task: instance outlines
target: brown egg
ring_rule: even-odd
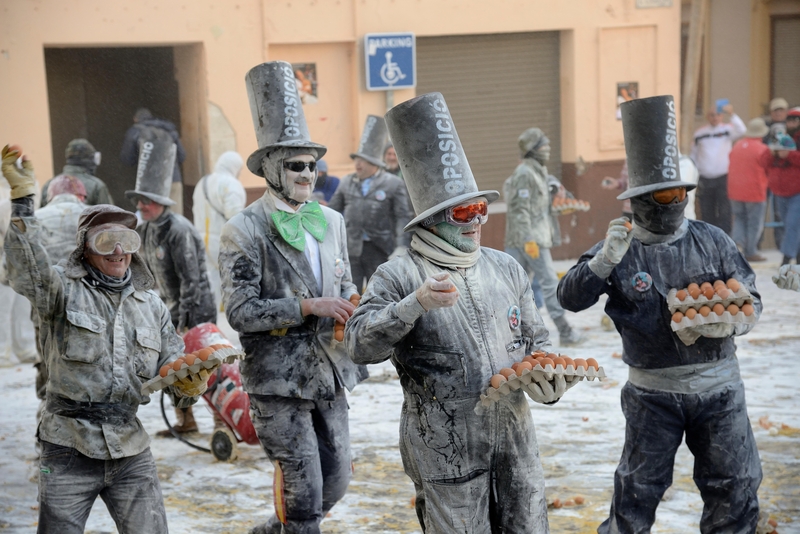
[[[729,298],[732,296],[732,292],[724,285],[716,289],[716,294],[721,298],[724,300]]]
[[[184,356],[184,361],[185,359],[186,364],[190,366],[194,364],[197,358],[196,354],[191,353],[193,354],[188,354]]]
[[[503,368],[498,372],[507,379],[512,376],[515,375],[515,371],[513,369],[509,368]]]
[[[516,369],[516,375],[521,376],[525,370],[531,370],[533,366],[530,363],[526,362],[519,362],[519,364]]]
[[[749,303],[742,305],[741,310],[745,316],[749,316],[753,315],[754,311],[754,307]]]
[[[344,339],[344,331],[343,329],[341,330],[334,330],[334,339],[339,342],[342,342]]]
[[[719,316],[721,316],[725,311],[725,307],[722,303],[718,303],[714,305],[712,309],[715,314]]]
[[[549,358],[544,358],[538,362],[543,367],[544,367],[549,364],[549,365],[553,366],[555,364],[554,363],[553,359]]]
[[[537,360],[532,356],[530,355],[528,355],[524,357],[522,361],[530,363],[533,366],[535,366]]]
[[[733,316],[737,315],[739,311],[739,307],[735,304],[731,304],[727,307],[727,311]]]
[[[697,310],[693,308],[688,308],[690,309],[687,309],[684,315],[689,319],[692,320],[696,317],[697,313]]]
[[[561,501],[559,500],[561,499],[555,498],[552,504],[554,508],[559,509],[563,506]]]
[[[676,292],[676,297],[679,301],[683,301],[687,298],[688,294],[689,293],[685,290],[680,290]]]
[[[585,501],[584,497],[579,495],[578,495],[573,498],[575,503],[578,505],[582,505]]]
[[[162,377],[166,377],[172,367],[171,364],[166,364],[161,367],[159,371],[159,375]]]
[[[738,292],[740,288],[740,284],[736,279],[732,278],[727,281],[727,286],[730,290],[734,292]]]
[[[687,287],[687,292],[691,295],[693,299],[697,299],[701,292],[699,287],[698,284],[694,283],[690,283]]]
[[[546,352],[541,350],[537,350],[531,353],[531,355],[535,358],[539,356],[545,356],[546,354]]]
[[[705,289],[710,288],[714,289],[713,288],[713,285],[709,282],[702,282],[704,283],[700,284],[700,288],[701,292],[705,291]]]
[[[207,361],[209,357],[214,351],[213,349],[209,347],[201,350],[197,352],[197,357],[202,361]]]
[[[562,356],[562,357],[565,361],[565,367],[572,366],[574,367],[575,366],[574,361],[573,359],[567,356]]]
[[[711,308],[708,306],[702,306],[699,310],[699,312],[698,312],[701,316],[706,317],[711,313]]]
[[[587,361],[581,358],[575,358],[574,361],[575,368],[582,367],[586,370],[588,369],[588,365]]]
[[[714,287],[715,291],[722,287],[727,287],[724,281],[720,280],[716,280],[713,284],[713,289]]]
[[[566,368],[566,360],[562,357],[558,357],[553,359],[554,365],[555,366],[561,365],[562,367]]]
[[[491,386],[497,389],[504,383],[508,380],[507,379],[504,375],[500,374],[496,374],[491,377],[491,378],[490,382]]]
[[[552,359],[553,359],[560,356],[556,353],[547,353],[546,357]]]
[[[676,311],[672,316],[672,321],[676,323],[680,323],[684,316],[684,314],[679,311]]]
[[[587,365],[594,368],[595,370],[599,370],[599,365],[597,361],[593,358],[587,358],[586,361]]]
[[[185,362],[183,357],[181,357],[174,361],[172,365],[173,370],[176,371],[180,370],[182,366]]]
[[[571,507],[575,505],[575,501],[572,499],[567,499],[563,502],[563,506],[566,507]]]
[[[515,371],[516,372],[519,366],[522,362],[516,362],[512,364],[511,369]]]
[[[702,290],[703,297],[704,295],[706,299],[711,300],[715,294],[715,292],[713,288],[709,286]]]

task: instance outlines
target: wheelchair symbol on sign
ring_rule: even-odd
[[[380,68],[380,77],[387,85],[391,86],[406,77],[399,68],[398,64],[392,61],[392,52],[385,52],[386,63]]]

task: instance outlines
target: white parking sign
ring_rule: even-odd
[[[413,33],[383,33],[379,34],[366,34],[364,38],[366,81],[366,88],[371,91],[390,90],[404,88],[413,88],[416,83],[415,37]]]

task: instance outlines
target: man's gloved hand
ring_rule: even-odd
[[[2,150],[2,172],[11,187],[10,197],[12,200],[36,194],[36,187],[32,164],[24,155],[22,159],[22,168],[17,167],[16,162],[22,154],[21,147],[14,145],[6,145]]]
[[[571,377],[555,374],[551,380],[547,380],[544,374],[538,372],[534,374],[534,379],[529,384],[522,386],[526,393],[534,402],[545,404],[550,404],[554,403],[562,397],[566,391],[578,383],[581,379],[576,376]]]
[[[800,291],[800,265],[793,265],[787,264],[780,267],[778,275],[772,277],[773,282],[781,289]]]
[[[423,284],[415,292],[418,301],[423,308],[427,311],[432,309],[450,307],[454,306],[458,299],[459,294],[454,284],[448,280],[450,274],[446,272],[441,272],[427,278]]]
[[[628,249],[633,236],[630,231],[631,225],[629,221],[624,216],[610,221],[608,230],[602,251],[602,254],[608,262],[616,265],[621,261]]]
[[[395,258],[403,255],[407,252],[408,248],[408,247],[401,245],[396,247],[390,255],[389,254],[388,260],[391,260]]]
[[[341,297],[319,297],[304,299],[301,302],[301,310],[304,317],[308,315],[314,315],[318,317],[330,317],[341,323],[345,323],[355,311],[355,306],[348,300]]]
[[[202,395],[207,389],[207,382],[210,375],[218,366],[215,366],[209,369],[202,369],[196,373],[189,373],[185,378],[176,380],[173,384],[173,387],[177,389],[180,395],[186,397],[196,397]]]
[[[735,326],[734,324],[726,323],[715,323],[711,324],[699,325],[693,328],[694,331],[704,337],[713,338],[724,338],[732,336],[734,334]]]
[[[529,241],[524,244],[524,249],[526,254],[532,258],[535,259],[539,258],[540,253],[538,244],[534,241]]]

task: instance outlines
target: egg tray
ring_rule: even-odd
[[[571,204],[564,203],[556,205],[555,204],[551,205],[552,209],[556,214],[560,215],[564,215],[572,213],[578,211],[590,211],[591,205],[587,202],[584,201],[580,203],[579,202],[569,203]]]
[[[149,395],[155,392],[171,386],[176,380],[185,378],[190,373],[194,374],[203,369],[210,369],[223,363],[231,363],[245,357],[245,353],[242,350],[232,347],[215,350],[206,360],[202,361],[198,358],[194,364],[190,366],[184,363],[178,371],[171,369],[165,377],[158,376],[145,382],[141,388],[142,395]]]
[[[720,302],[726,308],[731,304],[735,304],[740,308],[745,304],[753,304],[753,297],[745,287],[741,286],[739,290],[731,297],[723,299],[716,294],[709,300],[701,294],[696,300],[689,295],[682,301],[676,297],[677,289],[671,289],[667,297],[667,302],[671,315],[678,311],[685,314],[688,309],[693,308],[697,310],[704,305],[712,307]],[[726,310],[723,314],[719,315],[712,311],[706,318],[698,313],[692,320],[684,316],[679,322],[670,321],[671,329],[676,332],[685,329],[707,324],[723,323],[736,324],[753,324],[757,322],[756,314],[747,316],[740,310],[735,316]]]
[[[524,369],[521,375],[513,375],[504,383],[498,388],[491,387],[487,388],[486,393],[480,395],[480,402],[485,406],[490,405],[497,401],[501,398],[517,390],[533,381],[536,373],[544,376],[549,381],[556,375],[563,375],[566,377],[572,377],[577,376],[581,380],[585,379],[591,381],[595,379],[602,380],[606,380],[606,375],[602,366],[595,370],[593,366],[589,366],[587,370],[580,366],[576,369],[572,364],[565,367],[559,364],[554,367],[549,364],[543,367],[538,363],[532,370]]]
[[[674,288],[670,290],[667,296],[667,304],[671,314],[673,314],[677,311],[684,313],[690,308],[698,309],[704,305],[711,307],[718,303],[722,303],[726,307],[731,304],[735,304],[740,307],[746,303],[753,304],[753,298],[749,291],[742,284],[737,292],[733,292],[733,296],[723,300],[716,292],[710,300],[701,294],[696,300],[687,294],[686,298],[682,301],[678,299],[676,295],[679,290]]]

